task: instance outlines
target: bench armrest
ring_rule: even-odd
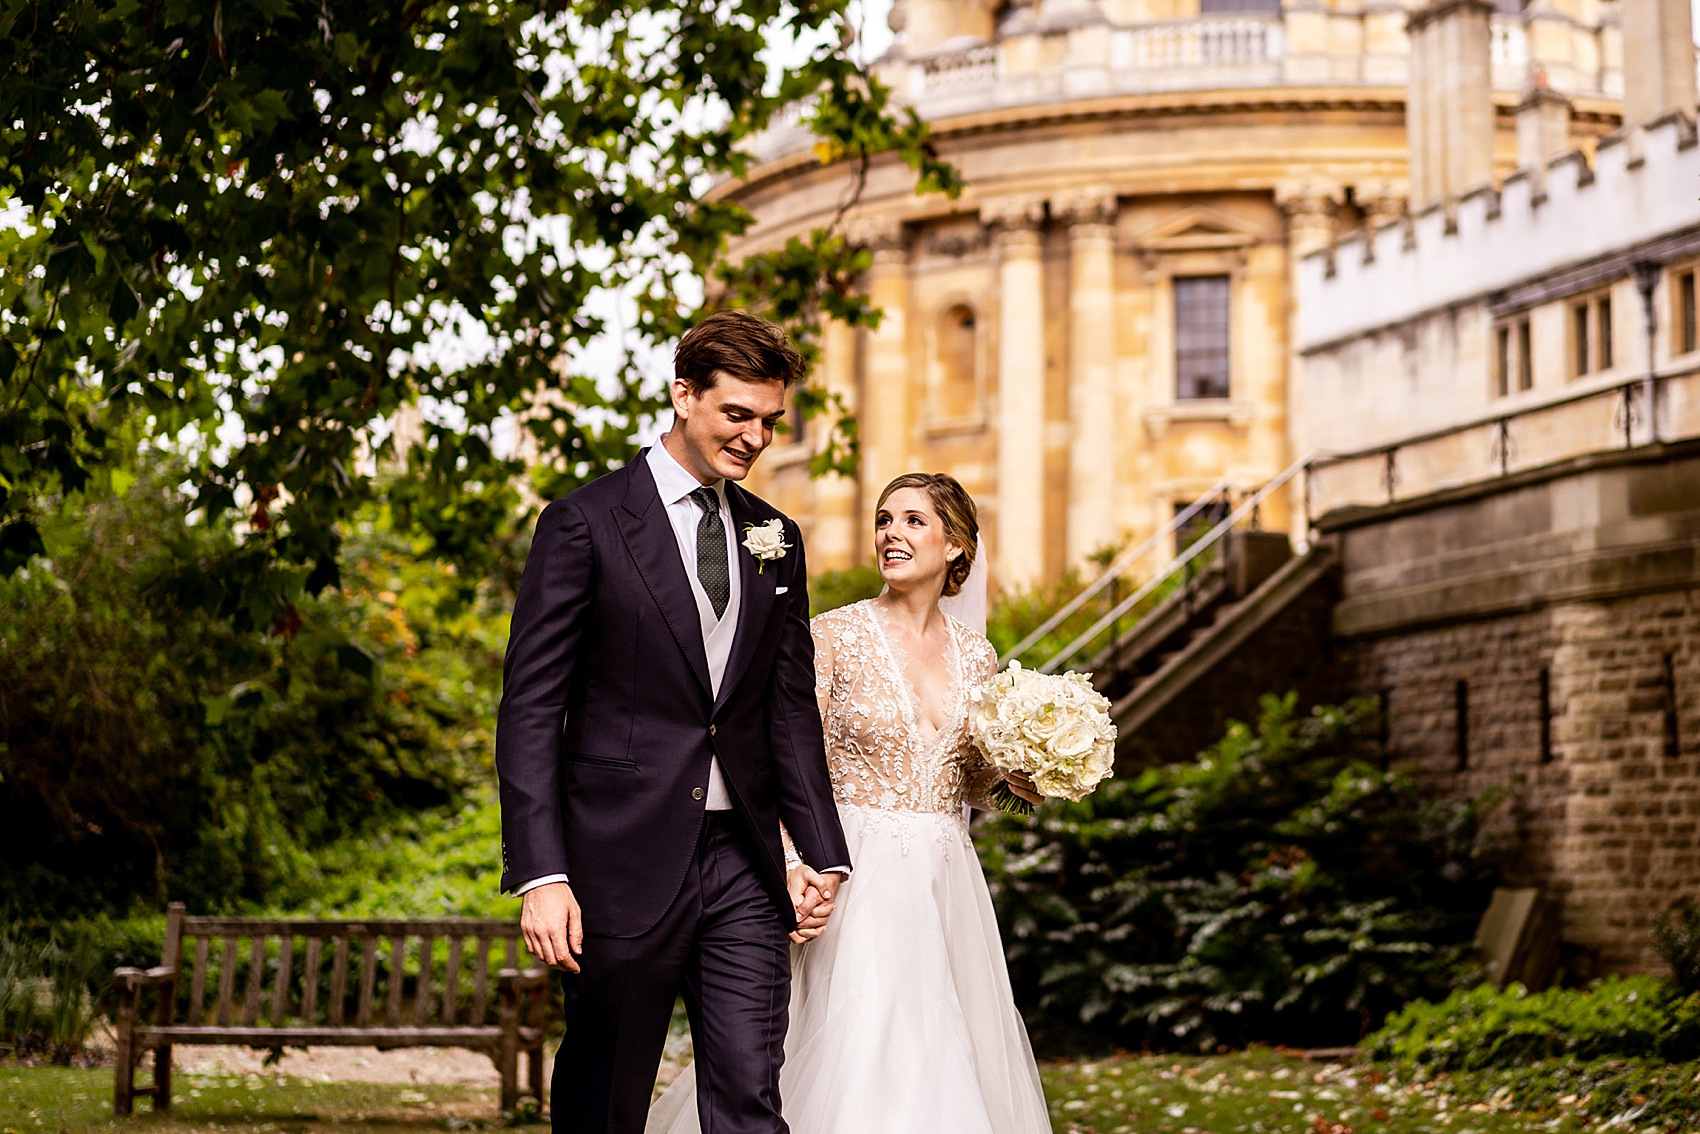
[[[176,979],[178,972],[175,967],[159,966],[145,970],[128,967],[117,968],[113,974],[113,985],[116,990],[121,991],[137,990],[146,987],[166,984]]]
[[[549,981],[549,970],[538,968],[520,970],[509,968],[503,968],[496,973],[499,989],[512,988],[517,992],[536,988],[546,988]]]

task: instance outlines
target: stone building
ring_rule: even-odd
[[[1384,755],[1449,793],[1504,792],[1493,828],[1514,863],[1512,881],[1539,888],[1561,904],[1564,941],[1607,969],[1651,967],[1650,919],[1675,901],[1700,899],[1700,338],[1696,325],[1696,276],[1700,269],[1700,154],[1695,131],[1695,74],[1688,0],[1632,0],[1621,12],[1625,56],[1642,62],[1625,74],[1626,127],[1579,153],[1567,138],[1568,99],[1537,83],[1516,106],[1517,170],[1492,184],[1487,130],[1466,120],[1465,105],[1486,99],[1487,45],[1468,43],[1469,4],[1435,4],[1437,30],[1461,44],[1435,70],[1459,102],[1437,108],[1425,129],[1463,142],[1468,181],[1435,180],[1421,131],[1412,130],[1412,183],[1433,184],[1432,203],[1398,222],[1345,238],[1302,262],[1299,284],[1296,444],[1330,453],[1311,472],[1318,542],[1338,563],[1331,632],[1338,690],[1382,699]]]
[[[1406,0],[896,0],[896,44],[877,70],[931,124],[940,152],[967,176],[961,199],[914,195],[910,173],[893,160],[876,160],[844,223],[874,250],[866,287],[886,316],[874,333],[829,326],[818,380],[842,394],[859,418],[863,450],[860,477],[810,480],[805,460],[819,439],[796,435],[764,456],[754,487],[803,523],[815,566],[828,569],[865,561],[874,495],[893,474],[917,468],[954,472],[981,503],[998,586],[1050,579],[1104,545],[1154,532],[1223,475],[1248,489],[1284,469],[1307,442],[1292,384],[1297,261],[1347,234],[1403,216],[1413,192],[1417,203],[1511,172],[1518,163],[1521,102],[1535,75],[1541,92],[1540,146],[1585,152],[1619,125],[1623,87],[1622,0],[1458,0],[1466,19],[1444,20]],[[772,247],[830,221],[856,184],[847,163],[820,163],[806,131],[790,126],[765,135],[748,178],[720,188],[750,208],[757,222],[732,254]],[[1460,106],[1456,89],[1425,80],[1421,61],[1457,56],[1486,54],[1475,101]],[[1412,181],[1406,119],[1428,155],[1422,183]]]

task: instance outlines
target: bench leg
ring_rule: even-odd
[[[530,1091],[541,1113],[545,1101],[543,1080],[544,1060],[544,1048],[540,1045],[527,1051],[527,1066]]]
[[[114,1115],[119,1116],[130,1115],[133,1110],[135,1065],[136,1061],[135,1040],[133,1031],[136,1011],[136,994],[134,989],[120,989],[116,1015],[115,1085],[114,1090]]]
[[[514,1110],[518,1104],[518,1049],[511,1045],[505,1045],[498,1060],[501,1084],[500,1091],[500,1109],[505,1112]]]
[[[170,1110],[173,1048],[169,1043],[162,1043],[155,1047],[153,1109],[157,1112]]]

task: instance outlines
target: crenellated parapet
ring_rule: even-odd
[[[1611,135],[1600,142],[1591,162],[1581,150],[1563,153],[1537,171],[1522,169],[1509,176],[1496,191],[1490,187],[1350,236],[1305,258],[1300,269],[1299,349],[1309,353],[1490,294],[1700,224],[1700,153],[1693,119],[1673,112],[1640,128]]]

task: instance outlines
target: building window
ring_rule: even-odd
[[[1613,366],[1612,304],[1610,293],[1599,293],[1573,302],[1570,308],[1572,376],[1579,377],[1608,370]]]
[[[1174,278],[1173,285],[1176,325],[1176,397],[1181,400],[1226,399],[1229,395],[1229,339],[1230,279],[1225,275]]]
[[[1265,13],[1278,14],[1282,11],[1282,0],[1201,0],[1200,7],[1201,14]]]
[[[1691,266],[1673,273],[1672,280],[1673,318],[1673,353],[1686,355],[1700,347],[1700,336],[1696,320],[1696,268]]]
[[[978,410],[977,339],[977,321],[974,311],[965,304],[957,304],[944,309],[937,320],[935,353],[935,413],[942,420],[958,420],[974,416]]]
[[[1529,390],[1533,387],[1532,340],[1529,317],[1525,314],[1502,322],[1495,327],[1495,358],[1494,387],[1495,397],[1506,397],[1512,392]]]

